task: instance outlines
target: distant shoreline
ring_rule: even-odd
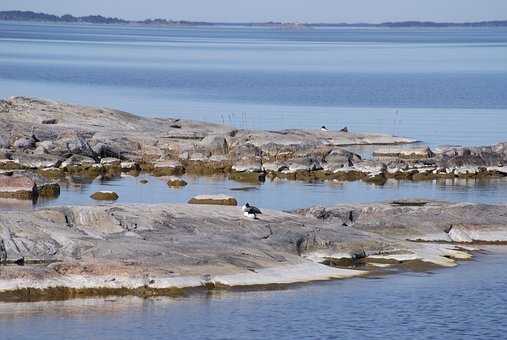
[[[239,26],[262,27],[303,28],[336,27],[348,27],[352,28],[357,27],[392,28],[411,28],[415,27],[426,28],[467,27],[507,27],[507,20],[482,21],[478,22],[443,22],[421,21],[407,21],[375,23],[311,23],[289,22],[225,22],[190,21],[180,20],[171,20],[158,18],[141,20],[127,20],[115,17],[106,17],[99,15],[92,15],[76,17],[68,14],[60,16],[46,13],[39,13],[31,11],[14,11],[0,11],[0,21],[44,22],[59,23],[80,23],[103,24],[129,24],[153,26]]]

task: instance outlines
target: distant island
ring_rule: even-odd
[[[286,22],[238,22],[234,23],[173,20],[159,18],[140,20],[127,20],[115,17],[105,17],[101,15],[91,15],[78,17],[68,14],[60,16],[46,13],[39,13],[31,11],[23,11],[13,10],[11,11],[0,11],[0,21],[17,21],[40,22],[67,23],[117,24],[159,25],[163,26],[186,25],[205,26],[220,25],[233,26],[237,25],[248,26],[299,27],[382,27],[404,28],[415,27],[507,27],[507,20],[486,21],[474,22],[463,22],[459,23],[453,22],[410,21],[375,23],[308,23]]]

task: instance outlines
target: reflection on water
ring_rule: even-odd
[[[30,201],[0,200],[0,209],[26,209],[62,205],[79,205],[112,204],[102,201],[95,201],[89,197],[94,192],[102,190],[114,191],[119,194],[119,199],[114,203],[184,203],[194,196],[202,194],[226,194],[236,197],[239,202],[252,202],[260,207],[281,210],[287,210],[318,205],[326,206],[342,203],[360,203],[377,202],[408,198],[420,198],[461,202],[490,203],[507,203],[507,178],[487,179],[447,179],[417,182],[390,180],[384,185],[380,186],[359,181],[353,182],[331,181],[311,183],[278,179],[270,180],[258,185],[234,181],[222,176],[206,177],[182,176],[189,184],[182,188],[169,188],[166,183],[167,179],[155,177],[145,174],[135,177],[125,175],[121,177],[106,179],[88,179],[77,177],[70,177],[61,182],[61,195],[56,199],[40,199],[33,207]],[[148,183],[142,184],[145,179]]]
[[[507,271],[503,270],[507,264],[507,255],[503,249],[480,256],[477,261],[462,262],[457,268],[437,270],[432,273],[408,273],[379,277],[375,280],[359,278],[293,287],[286,290],[269,291],[227,292],[217,295],[199,295],[176,299],[162,298],[144,300],[136,298],[117,298],[11,304],[0,304],[0,326],[2,339],[54,339],[65,335],[65,339],[136,339],[140,338],[165,339],[353,339],[361,338],[376,339],[446,339],[450,340],[503,338],[507,331],[507,325],[504,321],[507,314]]]

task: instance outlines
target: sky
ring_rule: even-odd
[[[507,20],[507,0],[180,0],[176,1],[172,0],[0,0],[0,10],[30,10],[60,15],[65,14],[81,15],[98,14],[134,20],[157,17],[178,20],[235,22],[243,21],[336,22],[374,22],[413,20],[444,21],[457,22],[462,21]]]

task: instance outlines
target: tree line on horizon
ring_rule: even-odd
[[[340,27],[507,27],[507,20],[503,20],[472,22],[464,22],[458,23],[448,22],[414,21],[386,22],[377,24],[371,23],[303,23],[265,22],[225,23],[213,22],[174,20],[169,20],[160,18],[137,21],[127,20],[115,17],[106,17],[101,15],[75,16],[68,14],[60,16],[51,14],[26,11],[13,10],[11,11],[0,11],[0,20],[5,21],[21,21],[44,22],[67,23],[84,23],[107,24],[136,24],[159,25],[172,25],[176,24],[189,25],[236,25],[240,24],[244,25],[261,26],[292,26],[315,27],[323,26]]]

